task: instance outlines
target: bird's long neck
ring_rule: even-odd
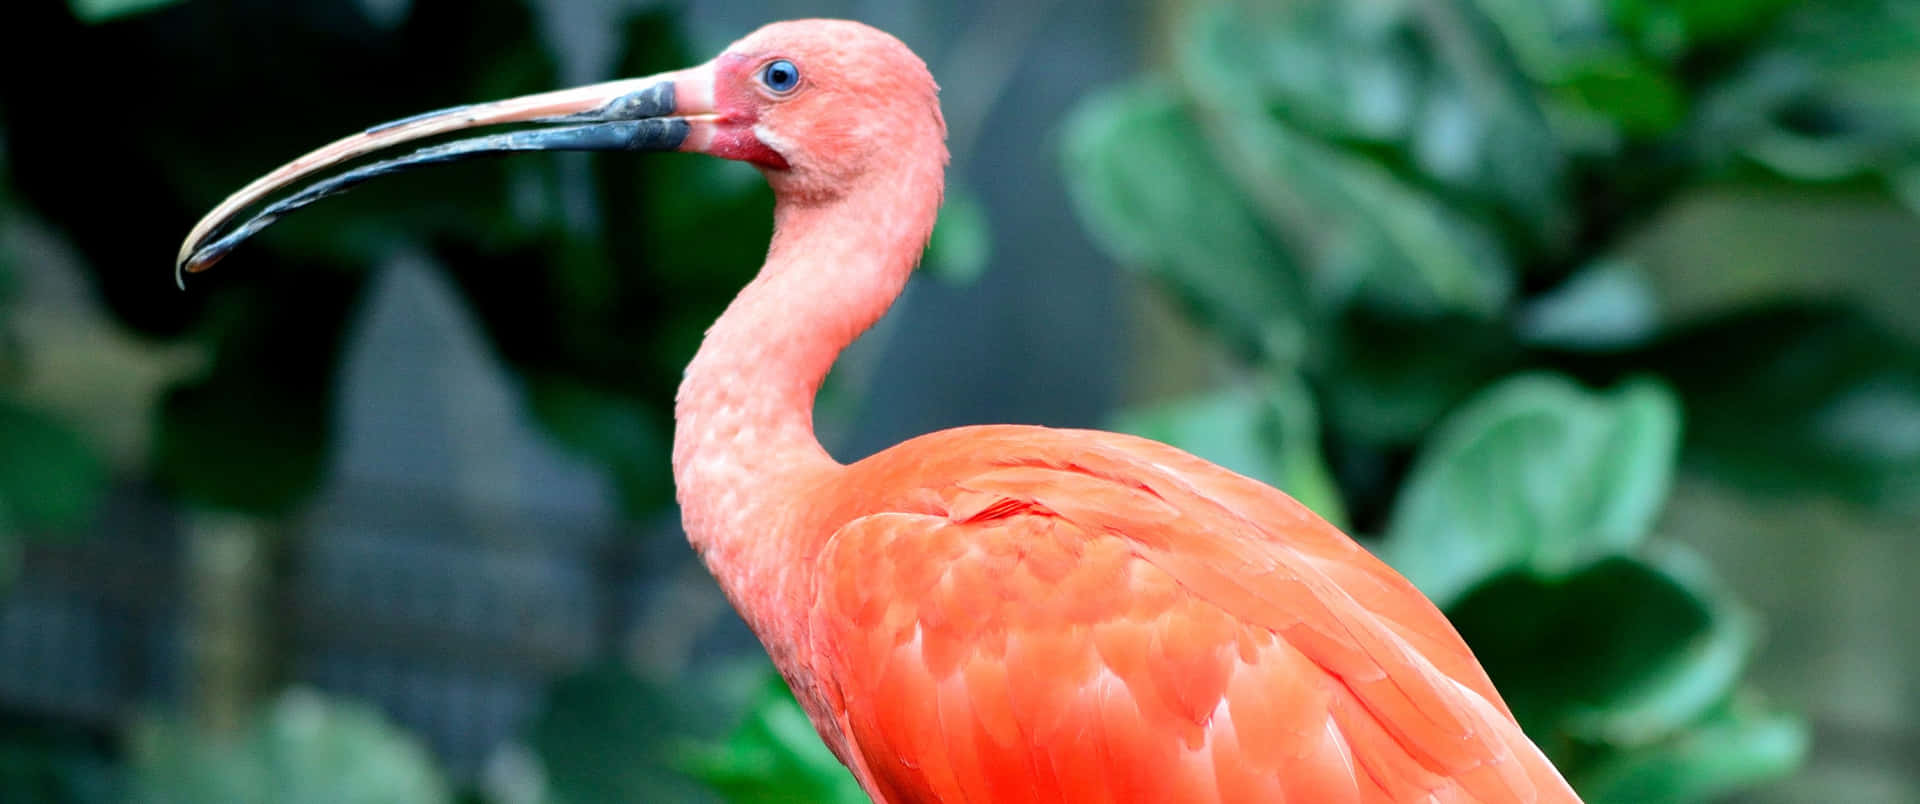
[[[711,328],[687,370],[677,396],[673,465],[678,496],[689,539],[748,620],[766,638],[760,612],[777,601],[760,597],[804,593],[784,577],[793,564],[818,546],[799,543],[812,535],[793,533],[804,518],[808,493],[841,469],[818,442],[811,423],[815,394],[840,351],[876,321],[899,294],[926,243],[939,204],[942,161],[929,175],[925,167],[875,179],[835,198],[794,201],[783,197],[776,207],[775,230],[766,265]]]

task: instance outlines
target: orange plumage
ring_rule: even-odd
[[[1466,647],[1437,610],[1401,577],[1285,494],[1156,442],[1110,433],[1025,427],[972,427],[917,438],[848,467],[833,485],[845,492],[818,499],[794,525],[804,541],[816,543],[819,586],[809,614],[812,712],[842,738],[836,749],[877,799],[896,802],[1189,801],[1547,801],[1572,799],[1566,784],[1520,731]]]

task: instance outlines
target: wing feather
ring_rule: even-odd
[[[1572,801],[1571,791],[1516,726],[1450,624],[1397,574],[1280,493],[1213,468],[1223,479],[1181,463],[1211,467],[1174,449],[1143,459],[1126,449],[1077,449],[1071,461],[999,461],[915,487],[915,499],[939,503],[852,517],[836,530],[817,556],[815,606],[810,621],[814,675],[833,688],[835,720],[870,776],[871,793],[890,802],[1155,801]]]

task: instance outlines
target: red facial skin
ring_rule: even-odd
[[[753,129],[759,121],[760,112],[769,101],[769,92],[760,83],[756,75],[769,59],[757,59],[739,54],[727,53],[717,60],[714,79],[714,105],[721,121],[711,142],[705,150],[712,155],[747,162],[768,169],[787,170],[789,166],[787,160],[759,139]]]

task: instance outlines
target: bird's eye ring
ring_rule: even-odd
[[[760,75],[762,83],[772,91],[783,94],[790,92],[797,87],[800,77],[798,68],[789,60],[779,59],[765,64]]]

